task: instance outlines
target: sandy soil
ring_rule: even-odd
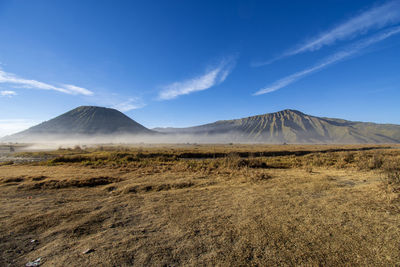
[[[40,257],[42,266],[184,266],[293,265],[358,265],[383,266],[400,264],[400,213],[392,203],[397,194],[388,193],[382,182],[382,173],[375,171],[362,171],[354,169],[320,168],[259,169],[243,168],[235,170],[221,169],[210,172],[192,171],[188,168],[177,168],[173,162],[166,166],[141,168],[129,166],[121,167],[105,166],[101,167],[85,166],[78,164],[63,164],[54,166],[26,164],[0,166],[0,266],[21,266]]]

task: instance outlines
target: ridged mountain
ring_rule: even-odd
[[[154,132],[146,128],[119,111],[114,109],[94,106],[80,106],[57,117],[39,124],[19,133],[7,137],[4,139],[17,139],[35,136],[62,136],[91,135],[104,135],[127,134],[152,134]]]
[[[141,125],[117,110],[103,107],[81,106],[50,120],[13,135],[2,138],[2,141],[33,142],[61,141],[72,140],[82,140],[90,142],[135,142],[178,143],[182,142],[219,143],[235,142],[252,143],[256,142],[275,143],[335,143],[339,144],[354,143],[400,143],[400,125],[357,122],[338,119],[311,116],[298,111],[289,109],[273,113],[232,120],[223,120],[208,124],[186,128],[157,128],[150,130]]]
[[[158,128],[152,129],[160,132],[174,134],[186,134],[206,136],[226,136],[226,140],[242,142],[292,143],[400,143],[400,125],[368,123],[364,122],[356,122],[339,119],[317,117],[305,114],[299,111],[287,109],[282,111],[239,119],[231,120],[223,120],[212,123],[194,127],[184,128]]]

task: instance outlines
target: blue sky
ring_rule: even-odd
[[[352,120],[400,124],[400,0],[388,1],[345,0],[327,1],[108,1],[56,1],[52,0],[12,1],[0,0],[0,136],[15,132],[56,116],[80,105],[95,105],[117,108],[146,127],[168,126],[181,127],[278,111],[289,108],[317,116],[336,117]]]

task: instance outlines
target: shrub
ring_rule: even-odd
[[[274,178],[269,174],[265,173],[257,173],[253,176],[251,176],[251,181],[255,182],[264,181]]]
[[[342,160],[343,162],[347,164],[354,162],[354,153],[348,152],[344,154],[343,153]]]
[[[400,170],[392,170],[394,171],[387,172],[387,183],[390,185],[395,186],[399,186],[400,184]]]
[[[380,169],[382,167],[383,163],[383,158],[381,154],[376,153],[374,154],[373,154],[372,158],[369,159],[369,161],[368,165],[369,169]]]

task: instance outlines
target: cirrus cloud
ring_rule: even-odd
[[[18,94],[14,91],[8,90],[3,90],[5,91],[0,91],[0,96],[10,97],[15,96]]]
[[[268,86],[257,91],[254,95],[260,95],[273,92],[287,86],[300,79],[306,76],[322,69],[328,66],[338,62],[346,59],[352,56],[357,54],[369,46],[384,40],[392,36],[400,33],[400,26],[397,26],[374,35],[373,36],[358,42],[352,45],[346,49],[344,49],[326,58],[320,63],[314,66],[298,72],[279,80]]]
[[[12,73],[5,72],[0,68],[0,83],[17,85],[21,87],[45,90],[51,90],[73,95],[84,95],[88,96],[93,95],[93,92],[87,89],[73,85],[65,84],[60,86],[56,86],[46,83],[34,80],[22,78]]]
[[[235,64],[234,59],[230,59],[224,60],[217,66],[207,71],[202,75],[189,79],[183,81],[175,82],[163,87],[158,96],[159,100],[169,100],[177,98],[178,96],[185,95],[200,91],[206,90],[223,82],[227,77],[229,75]]]
[[[122,112],[126,112],[132,110],[139,109],[145,107],[146,105],[147,104],[143,103],[141,99],[137,97],[132,97],[134,98],[130,98],[126,101],[118,103],[119,104],[112,105],[112,108],[114,108]]]
[[[325,46],[333,45],[339,41],[354,39],[355,37],[363,35],[375,30],[380,30],[390,26],[394,26],[400,22],[400,0],[392,0],[381,5],[375,6],[353,17],[333,28],[296,46],[296,47],[285,52],[281,55],[268,61],[251,63],[253,67],[256,67],[270,64],[278,60],[291,56],[307,52],[317,51]]]

